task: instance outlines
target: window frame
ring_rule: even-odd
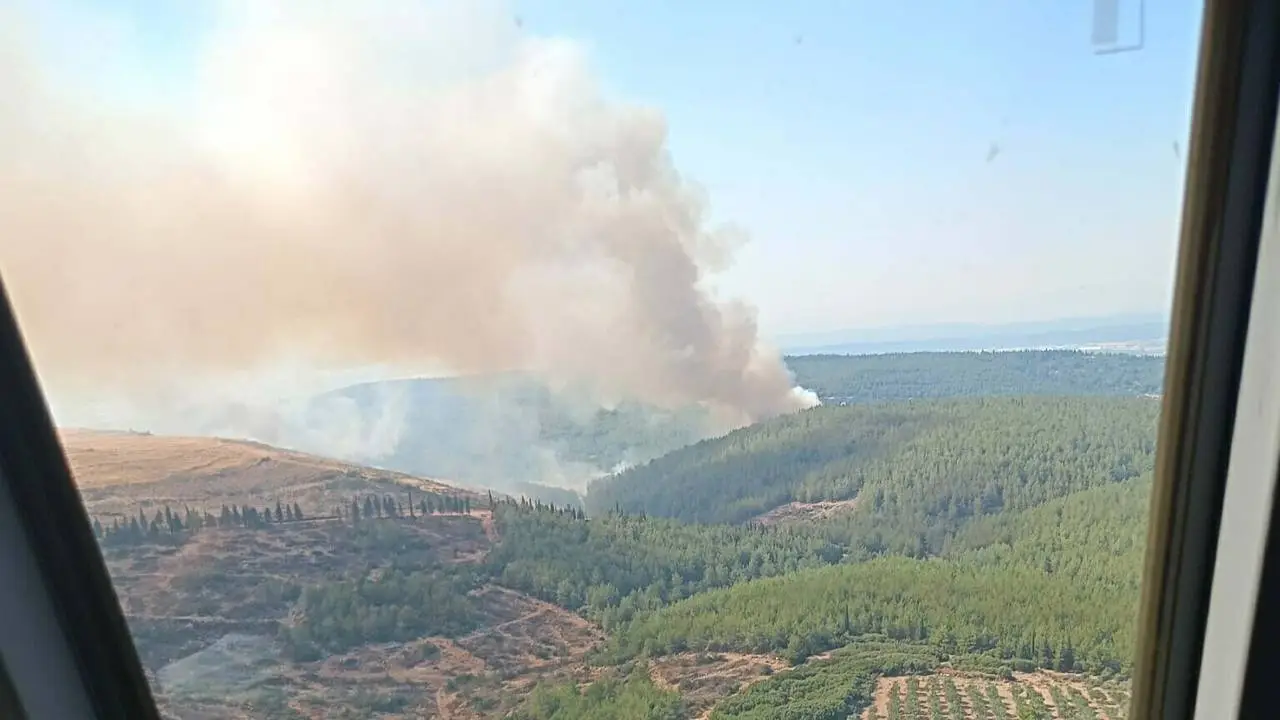
[[[1204,11],[1171,328],[1150,520],[1131,709],[1134,718],[1191,718],[1199,688],[1215,556],[1218,545],[1233,433],[1248,432],[1236,415],[1276,118],[1277,96],[1277,4],[1262,0],[1208,0]]]

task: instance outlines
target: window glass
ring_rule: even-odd
[[[1193,1],[839,3],[397,0],[340,3],[129,0],[15,0],[0,7],[0,265],[157,701],[170,717],[719,718],[1121,718],[1126,715],[1201,10]]]

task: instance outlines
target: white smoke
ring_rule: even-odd
[[[549,380],[585,381],[607,396],[633,398],[666,408],[702,403],[728,427],[814,405],[816,397],[795,387],[778,354],[760,344],[751,307],[715,299],[706,289],[707,268],[723,267],[740,234],[709,225],[703,195],[677,171],[668,152],[666,120],[656,109],[612,102],[602,95],[583,48],[571,41],[523,35],[502,2],[396,0],[336,3],[247,0],[201,5],[213,19],[185,100],[139,111],[83,85],[60,84],[49,68],[74,64],[77,47],[38,47],[43,12],[10,16],[0,38],[0,214],[0,266],[46,385],[70,395],[118,392],[137,399],[263,367],[285,356],[305,359],[315,369],[385,364],[409,373],[444,367],[457,372],[531,371]],[[270,438],[287,419],[245,405],[220,421]],[[395,444],[396,420],[349,435],[343,408],[332,408],[343,436],[377,447]]]

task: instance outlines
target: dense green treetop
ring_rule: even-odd
[[[1046,668],[1100,672],[1126,669],[1132,658],[1143,559],[1150,476],[1073,493],[1028,510],[1008,511],[976,519],[950,540],[945,556],[923,560],[894,557],[807,570],[707,592],[657,610],[638,614],[614,634],[613,659],[694,649],[784,652],[796,660],[873,635],[928,644],[946,653],[986,653],[1002,661],[1022,660]]]
[[[1023,566],[969,563],[955,560],[890,557],[859,563],[819,568],[743,583],[727,589],[710,591],[638,617],[615,634],[611,656],[616,659],[702,649],[718,651],[781,652],[798,662],[813,654],[844,646],[869,633],[898,640],[928,642],[950,653],[993,653],[1002,658],[1018,658],[1056,669],[1117,670],[1127,665],[1133,654],[1133,626],[1136,621],[1136,594],[1129,589],[1081,578],[1074,579]]]
[[[977,519],[954,537],[947,548],[947,556],[969,563],[998,566],[1014,564],[1036,568],[1083,583],[1099,584],[1124,590],[1136,598],[1139,591],[1146,547],[1151,478],[1149,474],[1134,481],[1105,485],[1053,500],[1039,507],[1021,512],[1000,514]]]
[[[875,551],[877,544],[908,552],[939,548],[944,535],[972,516],[1029,507],[1078,490],[1137,476],[1152,466],[1159,401],[1147,398],[1020,397],[953,399],[850,406],[825,406],[775,419],[681,449],[646,464],[594,483],[586,500],[589,511],[598,514],[613,508],[695,522],[741,522],[784,503],[862,497],[847,529],[865,538]],[[870,526],[887,529],[881,538],[865,535]]]
[[[815,533],[797,529],[688,525],[664,519],[611,515],[589,520],[574,512],[500,503],[495,521],[501,540],[488,556],[487,567],[502,584],[574,610],[585,607],[609,627],[639,610],[651,609],[701,591],[839,561],[844,551]]]

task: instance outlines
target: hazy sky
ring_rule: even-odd
[[[1145,50],[1099,57],[1090,46],[1092,1],[878,3],[857,1],[747,2],[743,0],[522,0],[512,9],[513,21],[529,33],[570,38],[585,44],[609,95],[658,108],[667,116],[676,167],[706,188],[716,218],[740,225],[750,236],[717,286],[756,305],[766,334],[955,321],[998,322],[1165,309],[1170,289],[1200,11],[1191,0],[1148,3]],[[95,15],[95,26],[45,24],[57,61],[67,76],[98,84],[112,101],[180,106],[208,21],[195,4],[164,0],[60,0],[42,10],[46,17]]]

